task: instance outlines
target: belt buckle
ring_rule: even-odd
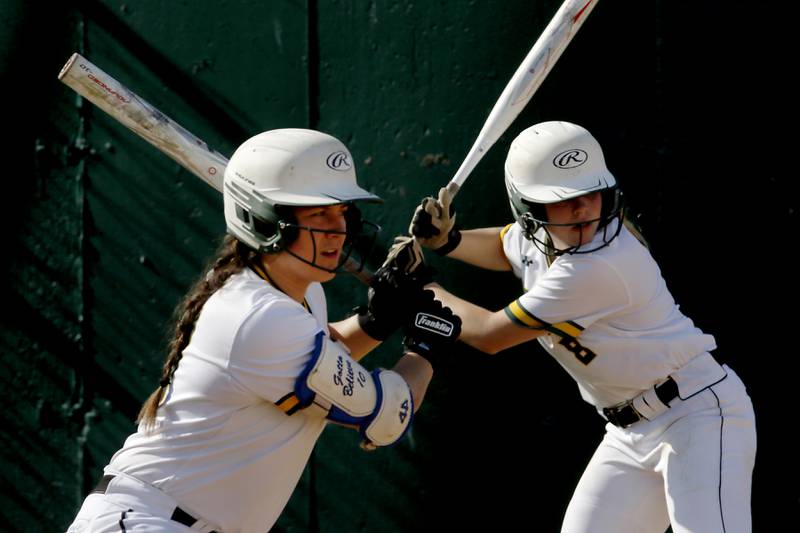
[[[632,400],[628,400],[608,408],[603,408],[603,413],[609,422],[618,427],[625,428],[629,427],[643,418],[642,416],[634,406]]]

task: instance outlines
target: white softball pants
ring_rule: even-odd
[[[727,378],[685,400],[675,400],[667,411],[652,420],[640,422],[624,430],[607,423],[605,436],[590,461],[576,488],[563,520],[562,533],[663,533],[670,524],[674,533],[735,533],[751,531],[751,482],[756,450],[755,413],[744,385],[735,372],[726,366]]]
[[[213,526],[205,524],[198,524],[190,528],[169,518],[178,504],[165,493],[148,484],[120,473],[109,484],[104,494],[90,494],[84,501],[75,519],[68,529],[66,533],[118,533],[130,531],[145,533],[195,533],[214,530]]]

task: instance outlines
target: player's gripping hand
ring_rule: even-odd
[[[393,244],[387,253],[387,256],[382,266],[392,268],[402,274],[413,278],[423,276],[430,278],[430,270],[425,266],[423,254],[419,242],[411,237],[404,235],[400,235],[395,237]]]
[[[410,319],[424,286],[432,280],[432,270],[424,264],[421,248],[415,240],[407,236],[399,236],[390,250],[384,263],[375,273],[368,290],[368,303],[360,309],[358,319],[360,327],[372,338],[383,341]]]
[[[425,247],[431,249],[439,255],[446,255],[458,246],[461,240],[461,234],[455,223],[456,216],[452,201],[452,194],[448,188],[441,188],[438,194],[438,198],[426,197],[416,209],[409,227],[409,233],[415,237]]]
[[[403,342],[406,349],[424,357],[435,367],[437,361],[447,354],[461,333],[462,320],[453,311],[434,298],[434,293],[430,290],[424,290],[418,296],[414,305],[415,312],[413,314],[412,319],[404,324],[403,329],[405,336]]]

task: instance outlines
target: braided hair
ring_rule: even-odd
[[[183,351],[189,343],[198,317],[205,302],[233,275],[241,271],[255,259],[257,253],[239,240],[230,235],[226,235],[214,258],[207,273],[198,279],[175,310],[175,323],[173,336],[168,346],[168,354],[163,367],[158,387],[143,404],[136,421],[149,429],[154,426],[157,410],[168,389],[182,357]]]

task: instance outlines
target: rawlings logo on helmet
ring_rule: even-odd
[[[345,171],[350,170],[352,166],[349,160],[349,156],[346,152],[342,151],[339,151],[332,153],[327,157],[326,162],[327,166],[332,169],[338,171]]]
[[[586,151],[579,149],[571,149],[560,153],[553,158],[553,165],[562,169],[571,169],[583,165],[588,159],[588,155]]]

